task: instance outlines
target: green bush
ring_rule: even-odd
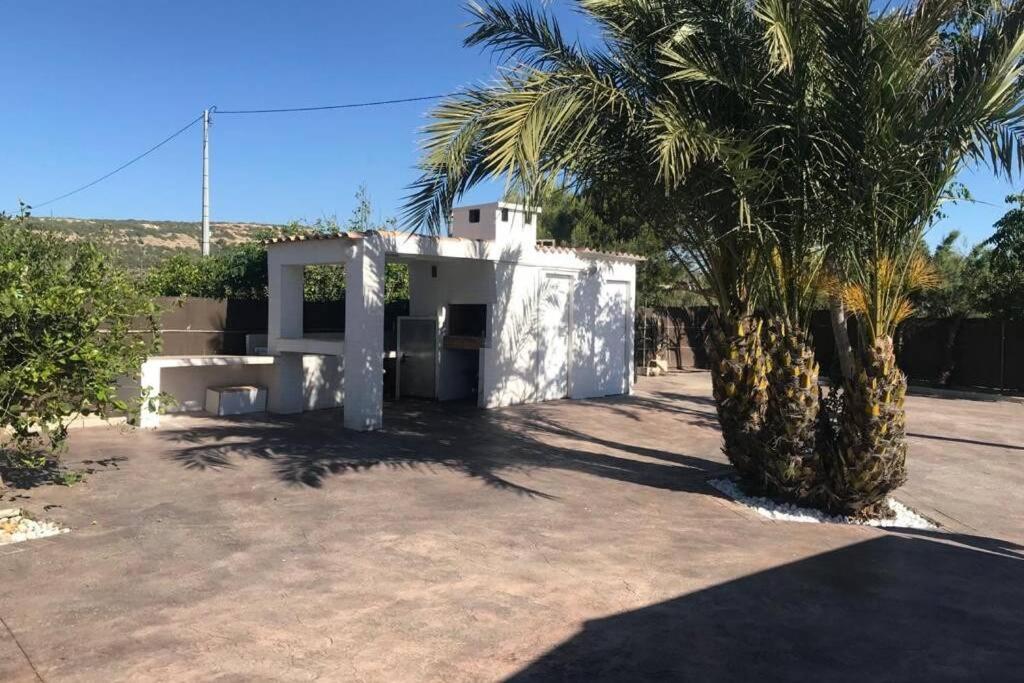
[[[7,468],[35,468],[43,466],[65,441],[69,420],[76,416],[128,410],[129,406],[116,397],[117,379],[138,374],[142,361],[158,348],[158,311],[143,288],[95,244],[87,241],[69,241],[54,233],[31,230],[22,221],[0,216],[0,453]]]
[[[222,299],[267,299],[268,292],[266,247],[260,242],[255,241],[224,248],[207,258],[191,253],[176,254],[148,272],[147,287],[154,294],[160,296],[186,296]],[[313,302],[336,301],[344,298],[344,268],[328,266],[307,266],[305,273],[304,299]],[[385,292],[387,302],[408,299],[409,288],[407,267],[401,264],[388,263],[386,273]]]
[[[365,185],[360,187],[355,196],[357,205],[343,226],[334,218],[319,218],[311,224],[296,222],[284,227],[257,230],[252,235],[252,241],[226,247],[205,258],[193,253],[175,255],[149,271],[147,286],[153,294],[160,296],[188,296],[221,299],[267,299],[268,293],[267,256],[264,241],[279,236],[324,233],[334,234],[343,231],[363,232],[395,229],[395,219],[373,220],[374,209]],[[338,301],[345,296],[344,268],[328,265],[315,265],[305,268],[304,287],[304,300],[312,302]],[[386,266],[385,298],[388,303],[409,298],[408,268],[404,265],[391,263]]]

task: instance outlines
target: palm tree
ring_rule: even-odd
[[[410,218],[437,230],[454,197],[485,176],[504,175],[529,197],[556,175],[593,195],[630,193],[642,209],[659,217],[667,246],[693,277],[692,289],[705,292],[718,311],[710,341],[714,392],[725,439],[725,451],[752,488],[774,495],[805,499],[812,488],[805,480],[816,479],[817,374],[807,329],[816,276],[824,259],[821,218],[815,213],[813,174],[807,169],[825,156],[815,137],[817,109],[807,105],[812,72],[803,65],[810,41],[795,42],[806,20],[779,28],[787,17],[769,2],[753,11],[748,1],[648,3],[584,0],[579,3],[601,27],[607,48],[591,53],[565,42],[546,12],[522,4],[469,6],[477,21],[466,45],[489,45],[513,63],[496,85],[470,90],[439,107],[427,132],[424,173],[409,204]],[[776,310],[767,335],[755,308]],[[782,149],[799,149],[798,156],[779,154]]]
[[[495,83],[468,89],[438,106],[426,131],[421,175],[408,201],[406,219],[439,232],[455,198],[486,177],[504,177],[516,192],[533,202],[555,181],[596,197],[609,187],[662,226],[666,249],[676,255],[718,311],[710,343],[714,392],[727,454],[749,486],[784,498],[811,499],[852,513],[877,504],[902,479],[902,391],[889,340],[918,273],[906,250],[962,161],[992,150],[1007,169],[1020,136],[1017,73],[1020,48],[1019,1],[1002,8],[976,0],[922,0],[903,11],[872,12],[869,0],[577,0],[602,33],[603,45],[589,50],[566,40],[543,7],[490,1],[468,5],[475,22],[466,45],[491,47],[504,61]],[[838,280],[842,301],[865,322],[858,373],[846,386],[841,435],[820,426],[817,377],[806,321],[828,269]],[[971,95],[989,104],[972,105]]]
[[[732,37],[753,45],[758,40],[743,2],[724,2],[704,10],[688,3],[631,3],[602,0],[580,0],[580,6],[598,23],[605,38],[605,49],[589,51],[566,41],[547,11],[523,4],[473,3],[468,6],[475,21],[466,46],[487,45],[504,58],[506,67],[492,86],[470,88],[439,106],[426,129],[422,175],[409,199],[407,219],[439,232],[455,198],[486,177],[503,176],[517,193],[533,202],[553,182],[565,183],[580,192],[600,196],[607,187],[662,226],[665,245],[687,268],[694,290],[703,292],[717,305],[716,325],[708,343],[714,359],[713,383],[728,456],[750,482],[759,480],[760,434],[767,402],[767,359],[761,347],[761,322],[754,316],[761,274],[758,229],[750,203],[765,185],[763,173],[752,158],[746,103],[735,97],[717,98],[713,81],[700,79],[668,51],[688,38],[682,27],[692,27],[696,36],[720,36],[704,43],[722,53],[708,60],[721,69],[741,73],[744,66],[729,46]]]
[[[835,259],[842,283],[841,295],[846,307],[858,315],[860,336],[853,378],[845,381],[838,442],[830,460],[828,506],[841,512],[867,514],[883,511],[885,495],[906,480],[905,400],[906,380],[896,365],[892,339],[898,324],[912,313],[910,294],[935,279],[919,246],[931,218],[956,174],[969,162],[986,162],[997,172],[1011,174],[1024,153],[1024,2],[922,1],[879,14],[872,13],[868,3],[857,0],[818,2],[823,50],[822,97],[831,123],[829,129],[839,160],[829,199],[844,235],[836,240]]]

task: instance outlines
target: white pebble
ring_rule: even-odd
[[[791,503],[779,503],[766,498],[745,495],[733,479],[711,479],[708,483],[737,502],[753,509],[762,516],[783,521],[810,523],[854,524],[881,527],[893,527],[923,529],[933,529],[937,528],[934,524],[904,505],[890,498],[886,502],[896,515],[892,518],[883,519],[857,520],[843,516],[833,516],[812,508],[803,508]]]
[[[0,531],[0,545],[48,537],[68,532],[70,530],[48,521],[39,522],[19,515],[6,520],[15,526],[9,533]]]

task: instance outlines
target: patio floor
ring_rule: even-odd
[[[91,473],[85,485],[16,491],[13,503],[70,526],[72,534],[0,548],[0,681],[227,680],[477,681],[511,680],[980,680],[1019,677],[1024,655],[1024,404],[910,397],[911,481],[896,497],[947,526],[941,533],[771,522],[726,501],[704,482],[724,465],[706,373],[642,379],[634,397],[480,411],[467,407],[408,402],[386,408],[384,432],[361,434],[341,430],[338,412],[322,412],[286,419],[169,418],[157,433],[97,428],[75,432],[67,462]]]

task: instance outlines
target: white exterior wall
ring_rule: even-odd
[[[537,314],[540,268],[504,262],[496,265],[497,298],[490,312],[490,347],[482,350],[480,406],[496,407],[536,401],[538,380],[537,364],[538,332]]]
[[[342,406],[344,398],[343,369],[343,361],[341,357],[321,355],[303,355],[302,359],[303,375],[303,388],[304,410],[310,411],[337,408]]]
[[[510,220],[501,222],[502,203],[456,209],[452,239],[394,233],[376,233],[333,239],[276,243],[269,251],[271,293],[268,346],[281,362],[276,364],[277,379],[270,395],[271,411],[287,412],[308,405],[309,387],[305,385],[305,370],[287,350],[298,350],[293,337],[301,335],[301,304],[301,278],[295,278],[296,265],[342,262],[346,268],[346,331],[344,349],[345,426],[357,429],[379,428],[382,414],[383,276],[385,254],[410,264],[410,314],[437,318],[439,340],[444,338],[448,304],[488,304],[489,308],[487,345],[480,351],[479,405],[495,407],[567,396],[578,398],[630,393],[633,370],[633,314],[635,307],[635,260],[556,249],[538,249],[535,245],[537,215],[525,225],[525,211],[509,204]],[[466,359],[447,359],[443,349],[439,351],[438,398],[448,398],[448,376],[459,376]],[[560,336],[554,354],[568,356],[563,364],[558,357],[547,355],[546,335]],[[480,208],[481,222],[468,224],[468,208]],[[551,312],[552,299],[565,306]],[[561,277],[553,288],[548,276]]]
[[[571,280],[569,324],[568,397],[577,399],[631,393],[633,373],[633,321],[635,306],[635,265],[631,263],[580,264],[575,257],[558,255],[545,266],[498,264],[497,277],[499,297],[491,313],[492,343],[483,355],[481,406],[494,407],[544,400],[551,387],[562,385],[562,378],[550,375],[558,366],[543,362],[542,348],[550,341],[545,337],[550,331],[541,327],[545,306],[550,306],[548,276],[567,277]]]
[[[495,266],[493,262],[478,260],[442,260],[437,262],[423,261],[413,261],[409,263],[410,293],[410,316],[435,316],[446,304],[485,304],[494,303],[496,294]],[[437,278],[432,277],[432,266],[437,268]]]
[[[501,246],[524,254],[529,251],[533,251],[536,243],[539,209],[527,210],[526,206],[505,202],[492,203],[454,208],[452,214],[451,236],[466,239],[492,241]],[[469,223],[469,213],[473,210],[480,210],[480,221],[476,223]],[[502,220],[503,211],[508,213],[508,220]]]
[[[573,340],[570,391],[570,398],[585,398],[630,393],[633,379],[633,347],[635,299],[635,265],[614,265],[583,272],[577,281],[573,303]]]

